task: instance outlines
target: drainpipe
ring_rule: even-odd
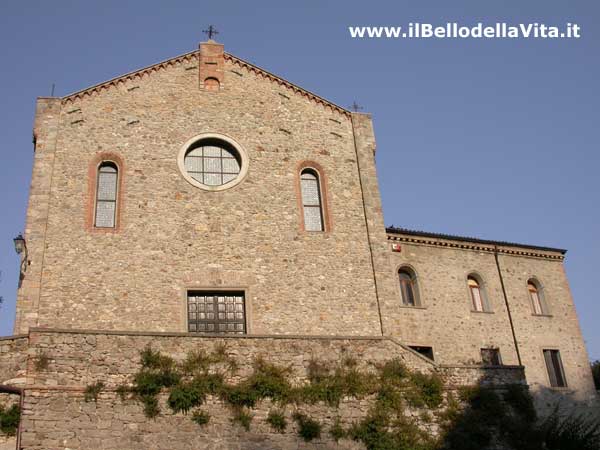
[[[512,316],[508,299],[503,278],[502,272],[500,266],[498,255],[498,248],[495,244],[494,249],[494,256],[497,269],[501,285],[510,325],[515,348],[519,365],[522,366],[522,362],[519,349],[514,326]]]

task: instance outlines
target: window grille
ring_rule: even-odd
[[[559,350],[543,350],[544,357],[549,377],[551,387],[566,387],[567,385]]]
[[[323,214],[319,179],[317,174],[311,170],[304,170],[301,174],[301,188],[305,230],[308,231],[324,231]]]
[[[236,179],[240,172],[240,162],[239,157],[233,148],[217,145],[221,143],[206,143],[207,145],[196,147],[186,153],[184,160],[185,169],[191,177],[200,183],[210,186],[220,186],[228,183]]]
[[[95,219],[95,226],[99,228],[114,228],[116,223],[116,210],[118,182],[118,171],[116,166],[110,162],[104,162],[99,166],[97,180],[96,198]]]
[[[243,292],[200,292],[188,292],[188,331],[196,333],[215,333],[238,334],[245,334],[246,330],[245,311],[245,301]]]

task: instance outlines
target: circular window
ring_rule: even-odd
[[[195,186],[203,189],[215,191],[227,189],[236,185],[242,180],[246,173],[248,164],[245,152],[239,144],[229,137],[213,134],[204,134],[195,137],[187,142],[180,151],[178,161],[179,168],[185,179]]]

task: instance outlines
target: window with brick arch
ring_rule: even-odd
[[[318,172],[312,169],[302,169],[300,180],[304,223],[304,229],[307,231],[324,231],[324,220],[320,180]]]
[[[95,205],[94,226],[97,228],[115,228],[116,224],[118,189],[118,181],[119,173],[117,165],[110,161],[105,161],[99,165],[97,173],[97,179]]]
[[[489,306],[486,295],[483,288],[480,280],[474,275],[470,275],[467,279],[467,284],[469,289],[472,305],[472,310],[476,312],[491,312]]]
[[[418,306],[419,304],[418,293],[416,283],[416,277],[413,271],[407,268],[401,268],[398,272],[399,281],[401,294],[402,302],[404,306]]]
[[[529,280],[527,284],[528,291],[532,306],[532,310],[534,315],[543,315],[548,314],[546,306],[543,297],[542,291],[538,283],[534,280]]]

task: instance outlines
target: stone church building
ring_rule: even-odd
[[[563,265],[566,250],[385,227],[375,162],[376,143],[370,114],[349,111],[225,51],[223,45],[211,40],[200,44],[199,49],[60,98],[38,98],[33,132],[35,154],[23,246],[14,336],[0,339],[0,396],[17,396],[23,409],[17,438],[18,449],[272,448],[265,444],[244,448],[244,437],[229,430],[228,422],[214,424],[223,440],[209,448],[183,432],[189,427],[174,416],[144,422],[136,405],[127,405],[128,418],[119,407],[114,388],[134,372],[140,350],[149,345],[179,356],[191,348],[222,342],[242,361],[249,355],[263,354],[302,370],[310,356],[334,357],[342,352],[381,360],[399,355],[412,367],[445,372],[458,384],[526,382],[541,409],[559,397],[590,406],[596,399],[588,358]],[[107,388],[95,405],[82,401],[84,387],[101,379]],[[47,365],[38,364],[40,355],[47,357]]]

